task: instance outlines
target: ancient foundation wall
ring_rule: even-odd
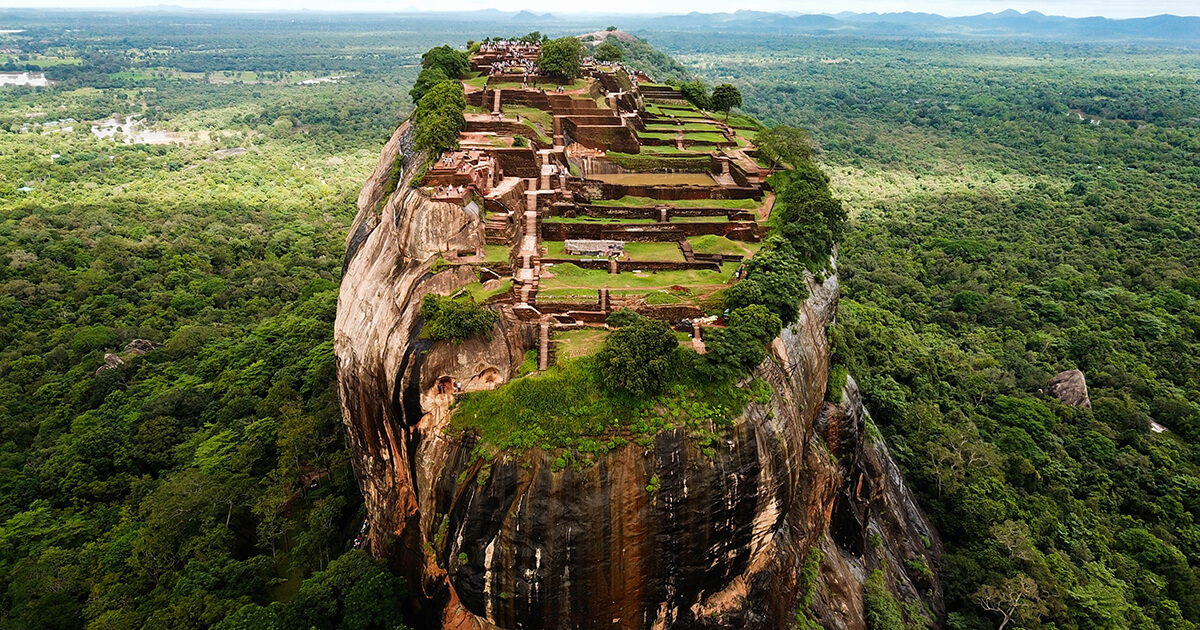
[[[618,272],[630,272],[635,270],[656,271],[703,270],[720,271],[720,265],[713,261],[699,261],[692,263],[681,261],[653,261],[617,260],[617,266]],[[585,269],[595,269],[610,270],[610,263],[608,259],[577,259],[555,258],[542,258],[542,264],[562,264],[569,263]]]
[[[640,143],[631,129],[623,124],[611,125],[579,125],[573,122],[573,118],[564,118],[562,123],[564,131],[577,142],[589,148],[635,154],[640,152]]]
[[[526,179],[539,177],[541,172],[540,163],[533,148],[515,148],[492,148],[487,151],[496,159],[501,174],[506,177],[517,177]]]
[[[649,219],[658,220],[661,214],[658,206],[621,207],[586,204],[577,204],[552,209],[549,216],[559,216],[572,217],[581,216],[603,218],[634,219]],[[666,207],[667,217],[725,217],[737,221],[754,221],[753,213],[716,207],[710,208],[684,208]]]
[[[599,240],[603,239],[622,240],[629,242],[664,242],[677,241],[688,237],[713,234],[740,241],[757,242],[761,237],[754,223],[736,222],[632,224],[625,225],[578,223],[543,221],[542,226],[542,240],[563,241],[569,239],[586,239]]]
[[[662,200],[741,199],[759,199],[763,191],[756,187],[692,186],[690,185],[640,185],[620,184],[590,180],[568,180],[568,188],[579,194],[585,199],[617,199],[627,196],[636,196]]]

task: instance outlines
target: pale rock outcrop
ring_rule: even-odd
[[[1088,391],[1084,375],[1081,371],[1076,369],[1062,372],[1053,377],[1047,385],[1047,393],[1056,398],[1067,405],[1076,406],[1091,407]]]

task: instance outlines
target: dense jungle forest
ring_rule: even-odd
[[[434,45],[532,31],[524,24],[461,24],[364,16],[291,18],[0,12],[7,33],[0,34],[0,71],[45,71],[53,88],[0,87],[0,629],[131,628],[395,628],[404,583],[353,546],[364,515],[336,400],[332,328],[345,239],[358,191],[390,133],[409,112],[421,54]],[[1194,629],[1200,615],[1200,282],[1200,51],[1160,46],[988,39],[704,34],[633,30],[711,85],[732,82],[745,96],[746,112],[764,121],[806,127],[852,218],[837,263],[843,287],[835,356],[861,387],[877,426],[943,537],[948,553],[940,568],[952,628]],[[1054,373],[1080,368],[1089,380],[1092,409],[1064,406],[1041,392]],[[871,630],[916,628],[917,618],[876,614]]]
[[[730,81],[743,87],[747,111],[766,121],[807,127],[852,217],[838,260],[842,291],[835,357],[859,383],[878,426],[937,525],[949,552],[941,568],[951,628],[993,628],[1003,620],[1032,628],[1190,628],[1200,621],[1200,448],[1200,70],[1196,51],[1100,44],[933,40],[773,38],[722,41],[663,33],[653,41],[711,83]],[[1085,372],[1093,408],[1068,407],[1041,393],[1052,375],[1075,367]]]

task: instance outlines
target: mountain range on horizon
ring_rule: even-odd
[[[492,8],[469,11],[446,11],[426,10],[417,5],[408,5],[392,12],[299,10],[293,11],[240,11],[188,8],[177,5],[157,5],[125,9],[38,9],[0,8],[0,18],[20,16],[32,12],[112,12],[245,14],[282,17],[299,20],[309,17],[324,19],[337,14],[375,22],[398,18],[406,20],[443,20],[502,24],[554,33],[597,28],[609,23],[621,24],[623,29],[634,33],[664,31],[735,33],[790,33],[816,35],[879,35],[903,37],[1004,37],[1061,40],[1097,40],[1154,42],[1189,47],[1200,47],[1200,16],[1159,15],[1133,18],[1084,17],[1080,18],[1049,15],[1038,11],[1020,12],[1015,9],[952,17],[926,12],[842,12],[831,14],[747,10],[713,13],[538,13],[530,10],[508,11]]]

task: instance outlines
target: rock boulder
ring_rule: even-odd
[[[1075,406],[1091,407],[1088,391],[1084,375],[1080,370],[1068,370],[1060,373],[1052,378],[1047,385],[1047,393],[1068,405]]]

